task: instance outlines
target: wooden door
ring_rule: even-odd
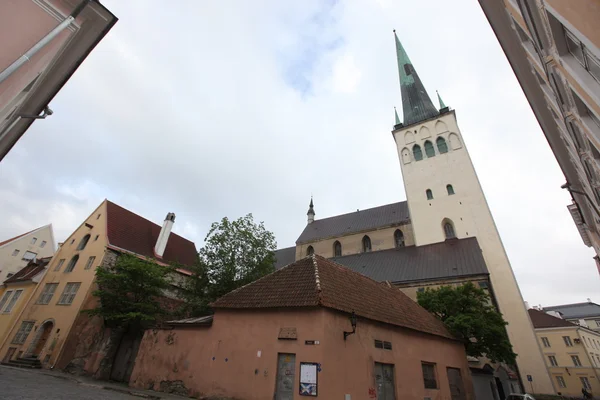
[[[451,398],[453,400],[466,400],[464,387],[461,375],[460,369],[456,368],[447,368],[447,374],[450,388]]]
[[[294,392],[295,384],[295,354],[279,353],[278,358],[277,374],[276,383],[275,400],[293,400],[295,391]]]

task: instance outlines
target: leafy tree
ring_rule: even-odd
[[[442,320],[451,333],[464,342],[467,354],[476,357],[484,355],[494,362],[504,362],[511,365],[515,364],[516,355],[513,351],[505,328],[507,323],[492,304],[489,295],[483,290],[470,283],[454,287],[444,286],[437,289],[428,289],[417,294],[419,304]]]
[[[256,224],[251,213],[236,220],[232,221],[225,217],[219,222],[213,223],[206,237],[204,246],[200,249],[198,263],[192,268],[193,276],[188,280],[187,293],[187,310],[190,315],[202,315],[210,312],[209,304],[225,294],[274,271],[276,242],[273,233],[267,230],[262,222]]]
[[[89,315],[102,317],[109,326],[117,327],[128,330],[142,329],[166,314],[159,301],[164,289],[168,288],[167,273],[172,272],[170,268],[158,265],[154,260],[144,260],[128,254],[120,254],[113,268],[98,267],[96,271],[96,281],[99,288],[92,293],[100,299],[99,307],[83,311]]]

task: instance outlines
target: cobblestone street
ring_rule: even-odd
[[[144,398],[183,399],[182,397],[174,396],[153,392],[149,393],[141,392],[136,396],[104,388],[107,384],[101,381],[78,382],[66,374],[33,370],[23,370],[0,366],[0,400],[30,400],[35,399],[54,400],[63,399],[75,400],[128,400]],[[117,385],[108,384],[120,390],[128,390],[124,385],[122,389]]]

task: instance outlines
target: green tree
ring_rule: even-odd
[[[163,290],[169,287],[167,276],[172,270],[168,267],[161,266],[152,260],[144,260],[128,254],[120,254],[113,268],[97,267],[96,272],[96,281],[99,288],[92,293],[100,299],[98,308],[83,311],[89,315],[102,317],[108,326],[121,328],[123,330],[141,330],[150,325],[166,314],[158,299],[163,295]]]
[[[428,289],[417,294],[419,304],[442,320],[451,333],[464,342],[467,354],[476,357],[484,355],[495,362],[504,362],[514,366],[516,355],[513,351],[505,328],[507,323],[492,304],[489,295],[483,290],[469,282],[455,287],[443,286],[437,289]]]
[[[198,263],[192,269],[192,277],[188,281],[186,299],[186,307],[189,315],[202,315],[210,312],[209,304],[218,298],[235,289],[274,271],[276,242],[273,233],[266,229],[263,222],[255,223],[251,213],[236,220],[232,221],[225,217],[219,222],[213,223],[205,239],[204,245],[199,252]]]

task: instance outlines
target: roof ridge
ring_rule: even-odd
[[[598,305],[597,303],[593,302],[582,302],[578,303],[575,303],[567,304],[552,306],[542,307],[543,309],[547,309],[563,307],[567,307],[585,305],[590,305],[590,304],[594,305]]]
[[[325,221],[329,219],[354,214],[358,212],[364,212],[393,205],[397,204],[406,203],[407,203],[407,200],[403,200],[405,201],[394,202],[378,206],[368,208],[364,209],[357,209],[357,211],[353,211],[341,214],[339,214],[323,218],[314,221]]]
[[[27,235],[33,233],[51,225],[52,224],[47,224],[45,225],[44,225],[26,232],[10,238],[6,240],[2,241],[0,241],[0,247],[10,243]]]
[[[322,290],[320,280],[318,265],[316,257],[314,253],[309,257],[311,257],[314,268],[315,275],[315,279],[317,292],[317,296],[318,304],[322,305]]]

